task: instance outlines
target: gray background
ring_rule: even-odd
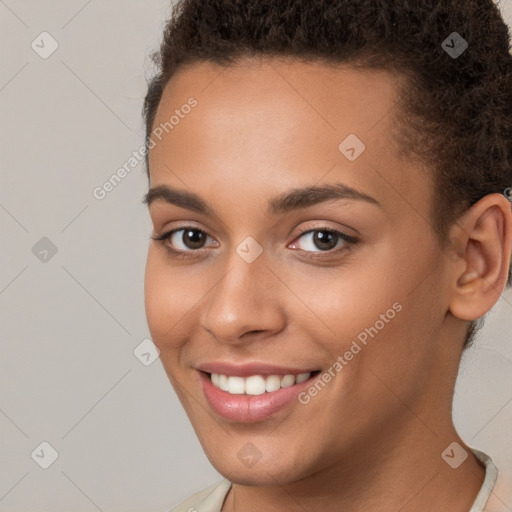
[[[150,71],[148,54],[158,43],[170,8],[168,0],[72,1],[0,0],[0,116],[3,131],[0,149],[1,186],[0,191],[0,308],[1,330],[0,387],[0,512],[72,510],[76,512],[163,511],[221,477],[209,464],[158,360],[146,367],[134,354],[135,348],[149,335],[144,312],[143,285],[145,258],[151,232],[150,218],[141,200],[148,184],[141,163],[102,201],[92,195],[143,143],[141,108],[145,90],[144,72]],[[490,453],[500,469],[512,473],[512,342],[512,290],[508,290],[490,314],[475,347],[464,356],[455,399],[456,426],[468,444]],[[60,46],[50,57],[42,58],[30,47],[34,39],[42,52],[51,49],[50,40],[38,37],[47,30]],[[50,450],[39,445],[46,440],[59,454],[48,470],[38,464],[50,460]],[[512,0],[500,3],[510,25],[512,21]],[[52,256],[51,243],[58,251]]]

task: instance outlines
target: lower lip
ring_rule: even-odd
[[[216,387],[211,381],[209,374],[203,372],[199,372],[203,390],[209,404],[216,413],[227,420],[243,423],[250,423],[263,420],[283,409],[289,404],[294,401],[298,404],[297,395],[312,383],[310,381],[317,377],[316,372],[308,379],[301,383],[271,392],[266,392],[260,395],[235,394],[231,394]]]

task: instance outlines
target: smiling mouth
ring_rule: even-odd
[[[316,371],[298,374],[274,375],[251,375],[246,377],[236,376],[229,376],[221,374],[211,373],[206,372],[213,385],[219,389],[233,395],[260,395],[277,391],[280,389],[290,387],[299,384],[315,377],[320,373],[320,370]]]

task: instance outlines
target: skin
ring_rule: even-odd
[[[183,259],[172,257],[160,241],[150,241],[145,278],[145,303],[149,328],[166,372],[212,465],[234,484],[223,505],[223,512],[237,511],[426,510],[468,511],[481,486],[485,473],[454,429],[451,414],[453,391],[468,322],[485,314],[497,300],[505,285],[512,234],[510,203],[500,194],[489,194],[472,207],[451,230],[451,245],[443,247],[431,228],[431,208],[434,192],[428,167],[398,151],[399,77],[390,73],[266,58],[242,61],[225,69],[210,63],[196,63],[180,69],[165,88],[154,126],[164,122],[192,96],[199,104],[150,150],[150,186],[166,185],[199,194],[216,213],[209,216],[157,200],[149,206],[154,236],[190,225],[209,234],[199,251],[179,233],[167,245],[194,255]],[[260,362],[328,370],[364,329],[372,326],[396,301],[403,307],[306,406],[297,403],[260,422],[244,424],[227,421],[213,413],[201,390],[196,365],[209,361]],[[293,188],[342,182],[374,198],[381,206],[355,199],[332,200],[283,214],[268,215],[267,201]],[[338,229],[359,239],[355,245],[335,239],[329,254],[300,229]],[[364,142],[366,150],[352,163],[337,148],[351,132]],[[458,469],[452,469],[440,455],[455,440],[470,453]],[[237,246],[250,235],[264,250],[250,265],[236,253]],[[262,456],[253,467],[244,466],[236,455],[248,441],[256,446]]]

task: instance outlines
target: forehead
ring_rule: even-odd
[[[167,124],[149,155],[152,187],[165,182],[180,185],[181,178],[190,177],[192,187],[199,193],[209,193],[213,182],[247,187],[254,195],[286,187],[324,182],[342,182],[378,197],[388,194],[390,201],[396,201],[397,193],[411,201],[424,202],[428,175],[420,165],[403,159],[398,148],[401,89],[404,79],[385,71],[364,70],[345,65],[328,66],[318,63],[307,63],[281,58],[245,59],[227,68],[207,62],[195,63],[180,69],[166,87],[156,115],[153,130]],[[195,103],[193,108],[183,108],[192,98]],[[174,114],[175,119],[171,127],[168,120]]]
[[[243,134],[259,132],[279,136],[280,142],[286,134],[296,140],[297,136],[312,136],[314,132],[340,137],[345,133],[357,133],[368,140],[373,134],[385,132],[391,142],[392,130],[396,123],[403,79],[386,71],[374,71],[359,69],[346,65],[330,65],[273,57],[275,58],[244,59],[228,67],[221,67],[209,62],[200,62],[180,68],[167,85],[158,108],[154,127],[169,120],[169,114],[179,109],[192,97],[199,102],[186,124],[197,133],[197,129],[203,127],[206,132],[213,126],[234,130],[243,129]],[[188,126],[175,126],[169,139],[186,131]],[[200,123],[193,122],[200,117]],[[381,130],[374,130],[380,124]]]

